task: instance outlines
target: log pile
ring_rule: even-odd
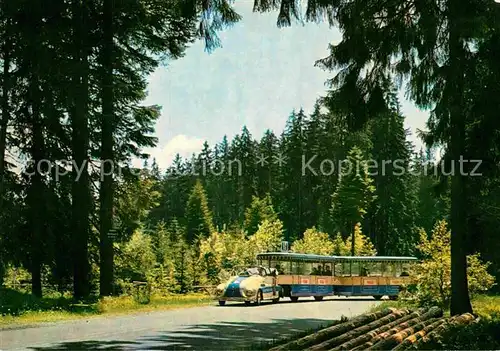
[[[272,348],[268,351],[302,350],[315,351],[338,351],[387,350],[402,351],[416,348],[436,339],[453,325],[465,325],[475,321],[475,317],[469,313],[449,318],[443,317],[443,312],[438,306],[427,309],[419,309],[414,311],[390,308],[373,313],[365,314],[318,331],[314,333]]]

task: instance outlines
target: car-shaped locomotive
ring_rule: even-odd
[[[216,294],[216,298],[221,306],[225,305],[226,301],[232,301],[243,302],[248,305],[252,303],[258,305],[264,300],[270,300],[277,303],[282,295],[281,287],[277,285],[277,271],[266,267],[258,266],[249,268],[241,272],[236,276],[231,277],[228,281],[217,286]]]

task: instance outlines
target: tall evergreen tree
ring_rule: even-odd
[[[303,196],[306,190],[304,187],[304,180],[302,176],[302,157],[305,152],[305,128],[306,116],[302,109],[297,113],[293,111],[288,120],[281,141],[281,149],[277,159],[275,161],[280,167],[281,175],[280,180],[282,184],[281,191],[279,198],[278,211],[283,219],[284,226],[286,229],[285,236],[288,241],[292,241],[299,238],[307,227],[304,217]]]
[[[263,196],[266,194],[270,194],[273,198],[279,191],[279,167],[276,163],[274,158],[278,156],[278,147],[279,141],[275,134],[271,130],[266,130],[263,137],[261,139],[257,148],[256,161],[257,170],[256,174],[257,180],[257,192],[259,196]]]
[[[354,229],[356,224],[361,222],[367,212],[368,207],[375,198],[373,181],[368,174],[368,168],[366,162],[360,149],[354,146],[350,151],[347,158],[347,164],[342,168],[340,182],[336,191],[333,195],[332,204],[332,216],[338,230],[345,239],[351,236],[351,241],[352,245],[350,254],[354,255],[355,247]]]
[[[244,228],[248,236],[252,235],[256,233],[260,224],[265,220],[268,220],[269,222],[273,222],[278,219],[277,215],[274,211],[271,198],[269,194],[264,197],[260,198],[255,196],[252,198],[252,202],[250,206],[245,213],[245,217]]]
[[[414,219],[417,205],[416,182],[416,177],[410,172],[411,150],[406,138],[407,133],[404,128],[404,118],[398,114],[397,108],[381,115],[371,123],[371,137],[373,146],[371,151],[374,164],[373,177],[377,198],[369,209],[367,219],[370,235],[380,255],[411,255],[418,240]]]
[[[212,215],[208,205],[207,196],[200,180],[197,180],[190,194],[186,207],[185,217],[186,225],[186,241],[191,244],[195,242],[198,239],[207,237],[215,230]]]

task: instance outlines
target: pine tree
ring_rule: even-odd
[[[185,216],[186,226],[186,240],[189,244],[193,244],[197,239],[208,237],[215,229],[213,223],[212,215],[208,205],[208,202],[206,194],[200,180],[197,180],[191,192],[187,203]]]
[[[404,118],[398,114],[397,107],[392,111],[390,110],[372,121],[370,128],[373,147],[371,151],[374,164],[373,177],[377,198],[372,204],[367,220],[370,234],[374,241],[378,252],[382,255],[411,255],[418,239],[414,219],[417,208],[416,177],[410,172],[411,150],[406,138],[407,133],[404,128]]]
[[[214,183],[212,187],[213,208],[214,222],[217,228],[220,230],[225,226],[232,222],[231,197],[233,194],[232,169],[230,173],[229,143],[226,135],[224,136],[221,142],[216,145],[214,155],[215,162],[213,172],[212,182]]]
[[[278,211],[283,219],[284,225],[286,229],[286,235],[287,241],[292,241],[299,238],[308,226],[304,214],[303,195],[307,192],[304,188],[304,180],[302,176],[302,157],[305,151],[305,127],[306,117],[302,108],[297,114],[294,110],[290,116],[282,136],[280,154],[282,161],[280,172],[281,191],[278,202]],[[313,226],[313,222],[309,226]]]
[[[359,148],[353,147],[350,151],[347,158],[347,163],[342,169],[341,177],[338,188],[333,195],[332,204],[332,216],[337,228],[344,238],[353,236],[351,252],[354,256],[355,246],[354,230],[356,223],[361,222],[364,217],[371,202],[375,199],[373,181],[368,174],[368,167]]]
[[[323,232],[318,231],[315,227],[306,230],[303,235],[302,239],[296,240],[293,244],[291,248],[292,252],[309,254],[328,255],[332,255],[335,249],[335,245],[331,240],[328,234]]]
[[[185,293],[192,290],[194,276],[193,267],[193,261],[195,262],[191,247],[185,240],[186,236],[185,229],[180,225],[178,221],[174,219],[170,223],[168,227],[168,231],[170,235],[169,241],[172,243],[171,252],[171,257],[174,263],[175,274],[174,275],[180,293]]]
[[[268,194],[274,198],[279,192],[279,167],[276,163],[274,158],[278,156],[278,145],[279,141],[275,134],[269,130],[266,131],[261,139],[257,148],[256,160],[257,170],[256,174],[257,178],[257,194],[262,197]]]
[[[256,143],[246,126],[244,126],[241,133],[237,147],[237,159],[241,164],[241,173],[237,179],[237,187],[236,191],[239,196],[238,215],[238,220],[240,223],[243,221],[245,209],[251,204],[252,196],[256,195],[256,188],[257,184],[256,179]]]
[[[277,215],[273,208],[272,201],[270,195],[266,195],[265,197],[261,198],[254,196],[252,198],[252,202],[245,212],[245,217],[244,228],[248,236],[255,234],[257,232],[259,224],[266,220],[273,222],[278,219]]]

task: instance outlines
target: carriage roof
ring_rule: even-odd
[[[273,259],[285,261],[293,261],[316,262],[409,262],[418,260],[414,257],[396,256],[332,256],[311,254],[307,254],[283,252],[269,252],[265,253],[261,253],[257,255],[257,259]]]

